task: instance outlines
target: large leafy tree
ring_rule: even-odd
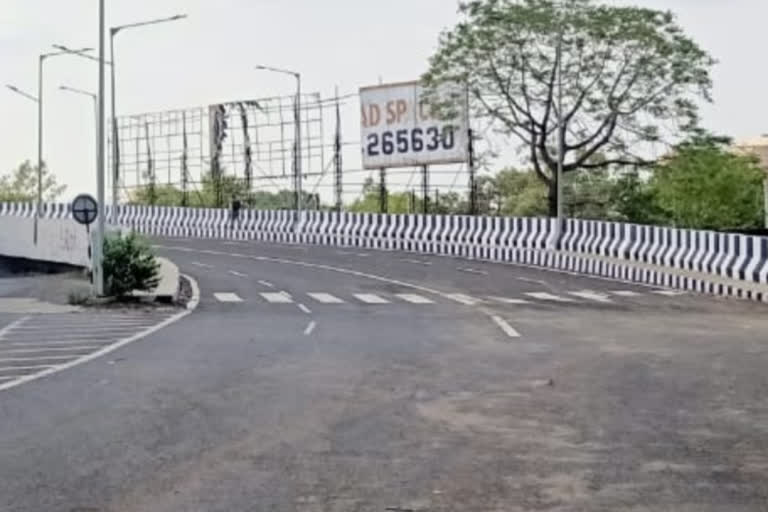
[[[439,84],[451,81],[466,83],[476,115],[493,118],[499,130],[516,141],[538,176],[548,187],[549,212],[554,215],[556,207],[559,125],[564,145],[564,172],[646,164],[649,145],[663,140],[666,133],[679,134],[695,128],[698,120],[697,100],[710,100],[712,58],[684,33],[671,13],[643,8],[600,5],[591,0],[470,0],[460,4],[462,19],[456,27],[443,33],[424,79],[429,89],[436,90]]]
[[[37,166],[33,166],[29,161],[24,161],[11,173],[6,175],[0,176],[0,201],[15,202],[32,201],[36,201],[38,188],[38,179]],[[54,201],[66,190],[66,185],[58,185],[55,175],[52,175],[45,164],[43,164],[42,171],[42,190],[43,200],[48,201]]]
[[[655,203],[653,207],[659,210],[665,222],[680,227],[702,229],[750,229],[762,227],[763,215],[763,195],[762,182],[765,175],[756,158],[733,153],[727,145],[727,140],[708,137],[700,137],[679,145],[671,156],[658,165],[650,182]]]

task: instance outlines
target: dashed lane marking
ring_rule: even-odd
[[[633,291],[627,290],[619,290],[615,291],[611,291],[610,293],[617,296],[624,297],[637,297],[642,295],[641,293]]]
[[[305,305],[300,303],[296,305],[301,311],[307,314],[312,314],[312,311]]]
[[[459,267],[461,268],[457,268],[457,270],[467,273],[468,273],[487,276],[488,272],[481,270],[476,269],[467,267]]]
[[[650,292],[659,295],[670,297],[675,297],[685,295],[687,294],[687,292],[678,290],[654,290]]]
[[[191,262],[191,266],[192,265],[202,268],[210,269],[214,268],[213,265],[203,263],[194,261],[196,262]]]
[[[229,270],[228,273],[237,277],[239,277],[243,278],[248,277],[248,275],[237,271],[231,270]]]
[[[549,301],[565,303],[569,303],[576,302],[572,299],[568,298],[544,292],[530,292],[524,294],[527,296],[539,300],[545,301]]]
[[[522,299],[513,298],[505,297],[492,296],[487,298],[491,299],[490,300],[502,303],[516,305],[529,304],[532,302]]]
[[[355,297],[362,302],[369,304],[388,304],[389,302],[388,300],[377,295],[373,294],[354,294]]]
[[[258,283],[268,288],[274,288],[274,284],[273,284],[270,282],[263,280],[259,280]]]
[[[497,315],[492,315],[491,318],[494,323],[510,338],[518,338],[521,336],[519,332],[512,327],[506,320]]]
[[[396,294],[395,296],[407,302],[415,304],[434,304],[434,301],[423,296],[415,294]]]
[[[583,291],[568,292],[570,295],[592,301],[603,303],[612,303],[613,301],[606,295],[592,291],[588,290],[581,290]]]
[[[344,303],[343,300],[329,293],[324,293],[315,292],[311,293],[306,294],[316,301],[323,304],[337,304]]]
[[[238,303],[243,302],[243,299],[239,297],[236,293],[226,292],[219,292],[213,294],[216,299],[220,302],[227,303]]]
[[[414,259],[404,258],[399,260],[408,263],[426,266],[431,266],[432,262],[430,261]]]
[[[314,330],[316,326],[316,322],[315,321],[311,321],[307,326],[304,331],[304,336],[309,336]]]

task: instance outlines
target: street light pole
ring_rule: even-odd
[[[119,199],[119,178],[120,152],[118,140],[118,130],[116,112],[116,84],[115,73],[114,40],[116,35],[123,30],[145,26],[176,21],[186,18],[186,14],[163,18],[116,26],[109,28],[110,40],[110,53],[111,69],[110,73],[111,105],[111,120],[112,178],[112,202],[111,223],[117,224],[117,214]]]
[[[98,30],[99,50],[98,84],[97,121],[97,197],[98,209],[97,226],[92,254],[93,260],[93,279],[96,295],[103,296],[105,292],[103,269],[103,246],[105,234],[105,217],[104,156],[104,110],[105,76],[105,34],[105,0],[99,0],[99,26]]]
[[[296,85],[297,89],[295,105],[295,132],[296,136],[295,147],[295,171],[294,184],[296,196],[297,224],[301,224],[303,208],[302,193],[303,184],[302,167],[302,146],[301,141],[302,137],[301,122],[301,75],[299,72],[268,66],[258,65],[254,67],[258,70],[264,70],[293,76],[296,80]]]

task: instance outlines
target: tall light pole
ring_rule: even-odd
[[[38,238],[38,219],[42,210],[42,179],[43,157],[43,73],[45,60],[52,57],[74,53],[81,54],[93,50],[90,48],[82,48],[74,52],[68,51],[59,51],[46,53],[39,55],[38,66],[38,93],[37,97],[38,111],[38,149],[37,190],[36,213],[34,218],[33,237],[34,243],[37,244]]]
[[[98,95],[87,91],[64,85],[62,85],[58,88],[61,90],[84,96],[90,97],[93,101],[94,113],[94,119],[95,123],[94,127],[96,140],[96,171],[98,175],[99,158],[98,153]],[[97,179],[98,182],[98,176]]]
[[[111,145],[112,149],[112,215],[111,222],[116,225],[116,220],[118,205],[119,164],[120,160],[118,137],[118,128],[116,118],[116,93],[115,70],[114,39],[117,34],[122,31],[128,29],[176,21],[186,18],[187,14],[181,14],[168,17],[115,26],[109,29],[110,39],[110,47],[111,73],[110,81],[111,83],[111,110],[112,128],[111,133],[112,141]]]
[[[27,93],[14,86],[10,84],[6,84],[6,87],[10,90],[36,103],[40,100],[35,96],[29,93]]]
[[[555,58],[556,62],[557,84],[557,156],[556,183],[556,223],[554,236],[550,239],[550,249],[559,249],[562,236],[564,229],[564,170],[565,148],[565,131],[563,109],[563,91],[562,68],[562,60],[565,25],[565,21],[564,16],[560,15],[557,20],[559,26],[556,45],[556,53]],[[563,0],[564,5],[563,9],[568,8],[568,0]]]
[[[264,70],[293,76],[296,80],[297,89],[295,105],[295,175],[295,183],[297,222],[300,226],[302,218],[302,179],[301,134],[301,76],[299,72],[268,66],[258,65],[254,68],[258,70]]]
[[[105,0],[99,0],[99,23],[98,30],[99,52],[98,79],[97,124],[97,198],[98,208],[97,225],[92,253],[93,261],[93,280],[96,295],[103,296],[105,291],[103,269],[103,245],[105,234],[105,225],[104,148],[104,105],[105,83]]]

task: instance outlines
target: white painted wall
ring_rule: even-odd
[[[84,267],[90,267],[88,252],[89,238],[85,227],[70,219],[57,219],[43,218],[39,219],[39,236],[37,246],[33,240],[33,229],[34,221],[33,217],[9,216],[0,216],[0,255],[25,258],[35,260],[63,263]]]

